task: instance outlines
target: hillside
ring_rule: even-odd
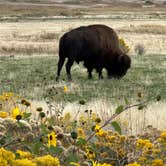
[[[94,16],[99,15],[116,18],[143,18],[154,18],[161,19],[166,18],[166,12],[165,10],[166,4],[164,0],[119,0],[81,0],[0,0],[0,21],[5,21],[12,18],[21,19],[33,18],[50,17],[60,16],[61,17],[75,17],[79,18],[87,15],[90,16]]]

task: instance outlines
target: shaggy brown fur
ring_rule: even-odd
[[[102,70],[104,67],[107,71],[109,79],[110,78],[114,77],[118,78],[121,77],[126,74],[127,70],[130,68],[131,60],[129,56],[124,54],[120,48],[119,46],[119,42],[118,37],[115,31],[111,28],[107,26],[103,25],[91,25],[87,26],[82,26],[78,28],[72,30],[66,33],[60,38],[59,47],[59,58],[57,74],[56,80],[58,80],[60,73],[61,70],[65,60],[65,58],[69,58],[66,64],[66,70],[69,81],[71,78],[70,70],[75,60],[78,64],[80,61],[84,61],[84,65],[87,69],[89,78],[92,78],[92,70],[95,68],[99,75],[99,78],[103,78],[102,74]]]

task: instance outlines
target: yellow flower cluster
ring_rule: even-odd
[[[166,131],[163,131],[160,135],[161,138],[166,139]]]
[[[54,157],[53,157],[50,155],[46,155],[44,156],[35,158],[35,160],[34,160],[37,164],[39,166],[60,166],[60,163],[58,159]]]
[[[92,166],[113,166],[111,164],[103,163],[104,164],[99,163],[96,161],[92,161]]]
[[[153,159],[152,166],[165,166],[163,160],[161,159],[155,159],[154,161]]]
[[[74,162],[70,162],[70,165],[75,166],[80,166],[80,164]]]
[[[164,140],[166,136],[166,132],[165,131],[161,132],[160,136],[157,140],[158,140],[158,144],[156,140],[156,142],[157,143],[152,143],[150,140],[146,139],[138,139],[136,142],[136,146],[139,151],[140,156],[138,158],[139,163],[147,165],[151,164],[149,165],[154,166],[165,166],[164,163],[166,159],[165,157],[164,159],[165,154],[165,150],[166,150],[165,146],[163,146]],[[161,157],[163,159],[158,159]],[[161,143],[163,144],[160,144]]]
[[[15,95],[11,92],[7,92],[9,93],[2,93],[2,95],[0,95],[0,100],[5,101],[10,99]]]
[[[18,107],[14,107],[16,108],[12,109],[11,114],[9,114],[5,111],[0,111],[0,118],[5,118],[9,117],[13,119],[16,119],[20,116],[21,119],[23,116],[23,111],[22,113]]]
[[[20,159],[27,158],[27,159],[31,159],[33,157],[31,153],[30,152],[20,151],[22,150],[18,150],[17,149],[16,154],[18,154]]]
[[[4,165],[11,165],[13,160],[15,159],[15,154],[10,151],[5,150],[4,148],[0,148],[0,163],[4,163]]]
[[[164,132],[161,132],[159,139],[158,137],[158,142],[162,143],[166,145],[166,131],[162,131]]]
[[[33,158],[32,154],[28,152],[20,151],[22,150],[17,150],[16,153],[19,154],[19,159],[17,159],[14,153],[10,151],[3,149],[5,148],[0,148],[0,166],[60,166],[60,163],[58,158],[53,157],[50,155],[48,155],[40,157]]]
[[[8,115],[8,113],[4,111],[0,111],[0,118],[6,118]]]
[[[136,162],[133,163],[129,164],[125,165],[127,166],[142,166]]]
[[[98,161],[93,161],[92,159],[92,166],[113,166],[111,164],[103,163],[103,164],[96,162]],[[79,164],[74,162],[70,162],[70,165],[75,166],[82,166]]]
[[[23,109],[27,109],[30,105],[30,101],[29,103],[28,101],[24,99],[20,100],[20,97],[15,95],[13,95],[15,94],[10,92],[8,93],[4,93],[1,95],[0,96],[0,118],[10,118],[19,120],[23,118],[24,113],[25,113],[27,112]],[[23,105],[21,105],[17,103],[21,103]]]
[[[33,161],[26,158],[24,159],[18,159],[14,160],[12,164],[14,164],[11,166],[37,166],[37,164],[33,162]]]
[[[123,38],[119,38],[119,41],[120,47],[122,50],[123,51],[125,52],[123,53],[128,53],[130,50],[129,46],[128,46]]]
[[[153,148],[154,145],[149,141],[151,140],[144,139],[146,140],[140,139],[138,139],[136,143],[136,147],[138,148],[142,148],[147,149],[149,150]]]
[[[102,129],[100,125],[96,125],[94,131],[96,132],[96,136],[100,136],[101,137],[105,135],[106,134],[103,129]]]

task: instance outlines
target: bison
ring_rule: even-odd
[[[79,64],[80,60],[84,62],[84,65],[87,69],[89,78],[92,78],[92,72],[95,68],[99,76],[99,79],[104,77],[102,75],[102,70],[104,67],[107,71],[108,75],[109,78],[116,77],[114,78],[119,78],[125,75],[131,64],[131,60],[129,56],[124,53],[120,48],[119,41],[118,37],[115,31],[111,28],[105,25],[102,25],[98,24],[96,25],[82,26],[72,30],[66,33],[60,38],[59,47],[59,57],[57,73],[56,80],[60,79],[59,78],[62,67],[66,58],[68,58],[68,60],[66,64],[66,70],[68,79],[71,80],[71,75],[70,71],[72,66],[75,61]]]

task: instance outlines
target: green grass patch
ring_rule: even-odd
[[[4,57],[0,57],[0,93],[7,92],[13,92],[29,99],[40,100],[46,99],[50,99],[58,101],[66,101],[73,102],[81,100],[89,101],[93,99],[99,99],[103,98],[109,100],[116,101],[126,98],[134,101],[138,99],[138,93],[140,92],[144,94],[145,99],[149,99],[158,95],[162,96],[162,100],[166,100],[166,76],[165,55],[146,55],[142,56],[132,56],[132,64],[131,68],[126,75],[121,80],[113,79],[109,80],[106,75],[106,71],[104,71],[104,80],[98,80],[98,75],[93,71],[93,79],[88,81],[87,77],[87,73],[85,68],[81,65],[74,64],[71,72],[72,74],[73,82],[68,82],[66,78],[65,64],[61,73],[60,81],[58,82],[55,81],[55,76],[57,68],[57,56],[34,57],[22,58]],[[62,93],[64,85],[68,87],[68,93]]]

